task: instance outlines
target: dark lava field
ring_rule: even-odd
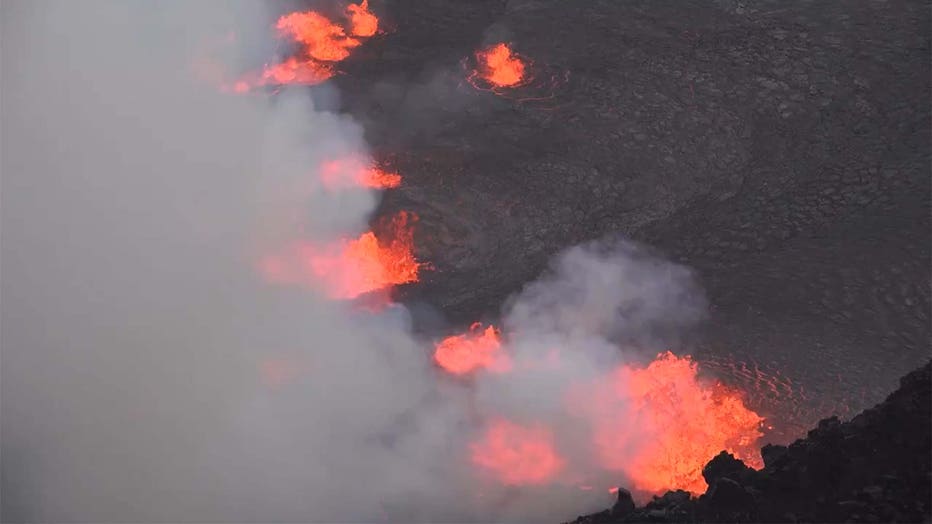
[[[382,210],[411,209],[421,217],[415,238],[419,257],[435,267],[419,283],[400,290],[403,301],[440,308],[454,325],[495,316],[504,300],[542,272],[553,254],[580,242],[619,235],[650,246],[669,258],[694,269],[709,301],[708,316],[700,328],[671,350],[694,355],[707,370],[750,393],[751,407],[782,421],[770,440],[791,440],[828,415],[850,416],[882,400],[902,376],[930,357],[930,3],[904,0],[849,2],[734,0],[651,2],[527,0],[422,0],[373,4],[392,30],[371,40],[348,60],[337,82],[345,109],[362,122],[379,158],[404,174],[403,187],[387,192]],[[477,90],[463,80],[469,57],[478,47],[503,40],[531,62],[532,83],[505,97]]]

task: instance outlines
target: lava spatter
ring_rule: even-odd
[[[474,323],[467,334],[450,336],[444,339],[435,346],[434,361],[443,369],[451,374],[460,375],[469,373],[479,369],[486,369],[497,372],[502,372],[510,370],[512,364],[502,350],[499,331],[492,326],[483,329],[481,323]]]
[[[401,212],[382,221],[378,237],[374,231],[368,231],[357,237],[323,245],[307,241],[298,241],[284,252],[267,256],[260,262],[260,271],[270,283],[285,285],[298,285],[311,288],[323,288],[332,299],[353,299],[363,294],[388,288],[395,285],[418,281],[421,265],[413,254],[413,225],[417,218],[414,213]]]
[[[689,357],[678,357],[666,351],[645,367],[620,366],[608,377],[596,384],[582,409],[592,421],[596,454],[605,469],[624,472],[639,491],[658,493],[671,489],[682,489],[696,493],[702,493],[707,486],[700,472],[707,461],[724,449],[732,453],[752,467],[759,468],[763,465],[756,445],[761,433],[762,418],[746,407],[740,394],[718,383],[707,384],[699,380],[696,364]]]
[[[391,172],[374,165],[366,163],[356,158],[347,158],[343,159],[333,160],[322,163],[320,170],[320,178],[325,187],[329,189],[336,189],[354,187],[377,189],[389,189],[399,187],[403,178],[397,173]]]
[[[276,34],[282,39],[300,47],[296,53],[279,62],[265,65],[260,71],[247,73],[232,83],[220,86],[225,92],[246,93],[258,87],[288,85],[315,85],[330,79],[337,73],[335,65],[350,56],[352,50],[362,45],[365,39],[376,34],[379,24],[378,17],[369,10],[368,0],[348,5],[345,12],[346,18],[345,24],[333,20],[314,10],[293,12],[280,16],[275,25]]]
[[[477,53],[480,76],[495,87],[512,87],[519,84],[525,80],[525,65],[521,58],[514,54],[510,47],[504,43],[500,43]]]

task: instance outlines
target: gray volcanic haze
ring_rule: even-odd
[[[248,71],[292,51],[276,43],[272,29],[281,14],[335,2],[6,0],[0,4],[2,228],[0,238],[0,516],[4,522],[368,522],[558,521],[603,508],[613,499],[605,488],[632,484],[631,472],[596,459],[591,443],[606,414],[566,400],[621,366],[643,364],[663,349],[694,356],[703,371],[746,393],[748,406],[769,420],[761,443],[791,439],[820,416],[849,415],[881,399],[899,376],[929,357],[929,126],[928,3],[894,1],[826,8],[805,2],[601,2],[416,0],[372,3],[386,31],[363,43],[326,84],[228,93],[210,72]],[[258,270],[263,256],[300,237],[321,244],[358,236],[397,209],[416,213],[415,254],[424,263],[421,281],[394,289],[395,303],[375,308],[332,298],[318,286],[274,286]],[[496,41],[512,41],[553,81],[544,103],[528,104],[473,89],[464,79],[463,58]],[[559,450],[560,459],[532,453],[552,473],[545,482],[503,482],[476,464],[476,442],[505,419]],[[500,325],[514,370],[454,378],[433,361],[434,343],[477,319]],[[314,171],[331,159],[348,157],[383,160],[403,176],[401,188],[331,190]],[[647,425],[633,424],[618,455],[625,464],[658,437]],[[621,424],[635,407],[621,398],[610,411]]]

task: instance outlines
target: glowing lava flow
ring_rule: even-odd
[[[473,463],[491,472],[505,485],[527,485],[544,484],[552,480],[563,469],[564,461],[556,452],[550,432],[543,426],[522,426],[503,419],[495,419],[491,424],[481,440],[472,444],[471,455]]]
[[[313,85],[326,81],[336,73],[334,65],[348,57],[353,49],[361,45],[362,39],[375,35],[378,30],[379,19],[368,9],[368,0],[358,4],[351,4],[345,9],[349,24],[348,29],[315,11],[293,12],[279,17],[275,27],[280,37],[301,46],[300,52],[279,63],[266,65],[261,72],[248,73],[231,85],[223,85],[222,90],[240,93],[245,93],[257,87],[292,84]]]
[[[759,468],[764,466],[755,444],[761,435],[760,428],[763,419],[744,406],[741,396],[719,384],[704,385],[698,380],[696,364],[687,357],[680,358],[666,351],[645,368],[620,367],[594,390],[595,396],[587,401],[595,432],[595,446],[604,468],[624,472],[638,490],[657,493],[670,489],[683,489],[697,494],[707,488],[701,472],[706,462],[723,450],[727,450],[752,467]]]
[[[320,174],[322,183],[329,189],[335,189],[351,187],[361,187],[377,189],[388,189],[400,186],[401,178],[400,174],[388,172],[377,167],[365,164],[357,159],[342,159],[325,162],[321,167]]]
[[[513,87],[522,83],[525,79],[525,63],[504,43],[500,43],[477,53],[478,69],[477,73],[480,77],[491,85],[497,87]]]
[[[371,230],[352,240],[344,240],[334,244],[321,246],[306,241],[298,242],[283,254],[266,256],[260,263],[260,271],[269,282],[280,284],[295,284],[313,288],[322,286],[333,299],[351,299],[370,292],[385,289],[395,285],[418,281],[420,265],[413,254],[413,224],[418,218],[413,213],[401,212],[382,224],[380,238]]]
[[[492,325],[483,330],[480,323],[473,323],[468,334],[449,336],[437,344],[434,355],[435,362],[447,372],[459,375],[469,373],[478,369],[488,369],[492,371],[503,372],[510,370],[511,364],[507,356],[501,350],[501,344],[498,332]]]

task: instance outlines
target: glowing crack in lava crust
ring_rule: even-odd
[[[525,65],[521,59],[513,53],[507,44],[500,43],[477,53],[478,67],[478,73],[481,78],[493,86],[498,87],[513,87],[522,83],[525,79]]]
[[[545,427],[537,425],[529,426],[522,426],[503,419],[497,419],[492,421],[481,440],[471,445],[471,457],[474,464],[494,474],[503,485],[531,485],[548,483],[562,470],[565,461],[556,453],[551,434]]]
[[[605,469],[625,472],[638,490],[657,493],[670,489],[681,489],[701,494],[707,487],[701,472],[706,462],[723,450],[727,450],[750,466],[759,469],[763,466],[756,444],[761,434],[762,418],[744,406],[741,395],[718,384],[704,385],[698,378],[696,365],[689,357],[678,357],[668,352],[661,354],[645,368],[620,367],[606,380],[597,385],[588,406],[594,421],[596,451]]]
[[[418,219],[414,213],[401,212],[380,224],[382,233],[378,236],[370,230],[356,238],[322,246],[306,241],[297,242],[283,254],[268,255],[260,261],[260,271],[269,282],[280,284],[295,284],[310,287],[323,287],[332,299],[351,299],[367,293],[385,289],[395,285],[418,281],[418,273],[421,265],[413,255],[413,223]]]
[[[481,323],[474,323],[466,334],[447,337],[436,345],[434,356],[435,362],[447,372],[459,375],[469,373],[478,369],[485,368],[492,371],[503,372],[510,370],[511,366],[509,359],[501,350],[501,344],[498,331],[493,326],[489,326],[483,331]]]

